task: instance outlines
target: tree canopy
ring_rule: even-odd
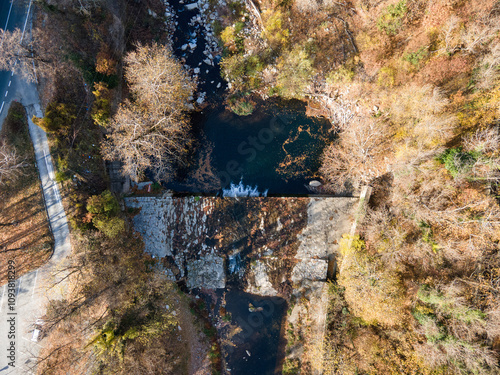
[[[175,164],[182,164],[190,141],[188,118],[186,114],[190,98],[195,90],[195,84],[190,78],[170,49],[155,43],[151,46],[138,44],[135,51],[129,53],[125,59],[125,74],[131,93],[131,99],[124,102],[120,107],[108,128],[109,133],[104,146],[105,157],[110,160],[118,159],[123,162],[124,173],[131,176],[135,180],[139,180],[146,170],[151,169],[155,174],[157,179],[162,180],[167,179],[172,172]]]

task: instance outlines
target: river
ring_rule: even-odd
[[[171,190],[182,192],[215,194],[223,189],[230,189],[232,184],[246,190],[256,189],[262,193],[266,192],[271,195],[291,195],[311,193],[308,182],[317,178],[321,155],[326,144],[333,140],[330,123],[326,119],[306,117],[306,103],[296,100],[287,101],[274,98],[264,101],[252,98],[256,104],[253,113],[247,116],[239,116],[226,109],[224,102],[227,83],[221,78],[218,63],[223,52],[215,46],[213,31],[199,20],[199,10],[182,1],[172,0],[171,5],[177,16],[178,25],[173,37],[173,46],[177,55],[198,79],[198,100],[207,106],[201,111],[195,114],[192,119],[192,123],[195,140],[195,149],[188,167],[181,169],[177,177],[165,186]]]
[[[194,100],[204,108],[192,116],[192,125],[195,142],[189,165],[181,169],[176,177],[164,186],[174,191],[201,194],[221,194],[225,196],[300,195],[315,193],[309,186],[310,180],[317,179],[323,150],[334,138],[331,125],[326,119],[307,117],[305,103],[297,100],[284,100],[273,98],[267,100],[251,99],[255,104],[253,114],[240,116],[227,109],[224,102],[227,84],[221,77],[218,64],[222,51],[214,45],[213,31],[201,22],[199,7],[207,9],[205,4],[185,4],[183,0],[170,0],[178,23],[173,38],[174,51],[185,65],[198,80],[198,93]],[[281,362],[284,356],[282,328],[286,317],[287,302],[281,298],[262,297],[243,292],[237,282],[228,284],[226,288],[217,290],[218,300],[225,299],[226,318],[230,316],[230,323],[217,331],[221,344],[225,373],[244,375],[269,375],[281,372]],[[220,319],[220,305],[214,305],[210,294],[204,296],[215,320]],[[230,268],[238,265],[230,263]]]

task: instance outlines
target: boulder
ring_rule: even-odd
[[[198,3],[193,3],[191,4],[186,4],[185,7],[187,10],[193,10],[197,8],[198,7]]]
[[[206,255],[208,256],[202,257],[198,260],[191,260],[187,262],[187,287],[191,289],[198,288],[216,289],[225,288],[226,277],[224,269],[224,262],[222,257],[211,255]]]

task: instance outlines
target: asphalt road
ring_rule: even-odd
[[[21,0],[0,0],[0,28],[12,31],[16,28],[23,29],[25,24],[27,10],[29,2]],[[0,71],[0,129],[1,127],[11,101],[15,99],[15,94],[17,91],[17,86],[18,82],[10,71]]]
[[[34,373],[32,370],[40,350],[42,341],[32,342],[35,321],[44,315],[46,302],[51,298],[61,298],[65,291],[64,285],[59,285],[57,289],[48,287],[53,279],[52,275],[54,271],[69,254],[71,250],[68,224],[57,185],[54,179],[54,167],[50,153],[46,135],[43,130],[29,120],[29,130],[33,144],[49,220],[55,241],[53,256],[49,262],[37,270],[18,278],[10,285],[0,285],[0,375],[13,374],[27,374]],[[11,100],[18,100],[25,106],[29,119],[34,115],[42,116],[38,94],[36,85],[20,79],[11,74],[11,84],[7,98],[12,94]],[[25,4],[24,17],[26,17],[27,4]]]

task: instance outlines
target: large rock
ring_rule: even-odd
[[[313,180],[309,182],[309,185],[312,187],[318,187],[322,185],[322,183],[321,182],[316,180]]]
[[[142,235],[146,250],[153,256],[160,258],[172,255],[172,248],[173,246],[172,239],[168,234],[169,223],[174,219],[172,216],[174,212],[173,202],[171,198],[143,197],[135,197],[126,199],[126,206],[130,208],[141,208],[140,215],[136,215],[133,220],[135,229]]]
[[[328,261],[321,259],[304,259],[295,266],[292,272],[291,279],[294,284],[300,282],[304,280],[319,281],[326,281],[328,266]]]
[[[216,289],[225,288],[226,275],[225,275],[223,258],[215,255],[208,255],[197,260],[191,260],[187,262],[187,287],[191,289],[197,288]]]
[[[253,275],[253,284],[249,284],[246,290],[249,293],[255,294],[263,296],[277,296],[278,294],[271,284],[268,273],[269,271],[266,266],[266,264],[259,260],[251,266],[250,271],[252,277]]]
[[[188,10],[193,10],[197,8],[198,8],[198,3],[196,2],[197,3],[187,4],[186,3],[185,8]]]

